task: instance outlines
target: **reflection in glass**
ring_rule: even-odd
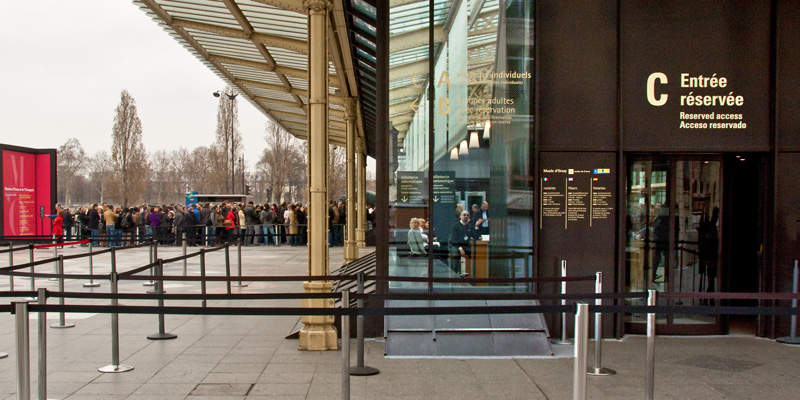
[[[718,290],[719,239],[721,162],[717,161],[653,159],[649,160],[635,160],[629,164],[627,187],[626,250],[626,289],[631,292],[642,292],[652,289],[661,292],[714,292]],[[668,324],[679,324],[716,323],[716,318],[712,316],[681,315],[677,314],[669,318]],[[644,315],[628,315],[628,322],[645,322]],[[699,300],[678,300],[673,304],[705,304]],[[642,305],[641,298],[627,302]]]
[[[390,121],[397,135],[391,146],[398,146],[396,166],[390,178],[390,222],[392,240],[388,273],[395,276],[503,278],[531,276],[532,248],[533,173],[530,161],[533,126],[533,4],[529,1],[516,0],[458,1],[433,0],[434,16],[429,14],[430,1],[421,1],[390,8]],[[416,290],[429,289],[451,291],[476,290],[528,290],[527,285],[470,285],[462,283],[391,282],[390,290]],[[414,33],[426,37],[432,28],[436,43],[430,46],[407,40]],[[411,250],[420,236],[428,239],[424,257]],[[412,225],[415,218],[423,218],[419,234]],[[433,71],[429,70],[429,59],[434,59]]]

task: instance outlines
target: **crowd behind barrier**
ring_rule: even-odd
[[[56,204],[56,214],[49,215],[55,240],[61,242],[74,239],[89,240],[96,247],[112,247],[156,239],[161,245],[179,245],[186,239],[189,246],[204,245],[211,247],[220,243],[238,242],[246,246],[261,245],[278,246],[282,244],[298,246],[307,244],[308,207],[298,203],[269,204],[237,203],[225,201],[216,205],[210,203],[189,205],[176,204],[156,206],[147,205],[128,207],[115,207],[110,204],[93,204],[88,207],[80,207],[75,210]],[[344,203],[331,201],[329,205],[329,243],[333,246],[343,246],[347,213]],[[369,226],[374,224],[373,206],[369,206],[365,211]],[[20,239],[33,239],[31,236]]]

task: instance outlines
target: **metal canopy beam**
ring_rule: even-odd
[[[240,39],[275,47],[293,51],[302,54],[306,54],[307,50],[307,45],[305,41],[280,36],[261,33],[248,33],[243,30],[212,24],[178,18],[172,18],[172,22],[167,25],[173,28],[180,28],[196,30],[216,34],[227,37]]]

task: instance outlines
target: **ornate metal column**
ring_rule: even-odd
[[[327,51],[328,15],[333,3],[329,0],[302,0],[308,12],[308,75],[309,161],[310,176],[309,183],[309,227],[308,231],[309,249],[309,277],[329,275],[329,262],[327,232],[328,213],[327,200],[328,129],[328,66]],[[337,333],[333,326],[334,316],[302,316],[304,325],[299,334],[299,350],[338,350]],[[332,282],[310,280],[302,283],[306,293],[330,293],[332,289]],[[302,306],[310,308],[334,307],[334,299],[303,299]]]
[[[356,234],[357,216],[360,212],[356,211],[356,170],[355,166],[356,150],[356,99],[350,96],[345,103],[346,137],[346,160],[347,196],[346,205],[347,209],[346,228],[346,237],[344,251],[344,259],[346,263],[354,261],[358,258],[358,251]]]
[[[356,237],[357,241],[357,247],[362,248],[366,247],[365,240],[367,207],[366,200],[366,147],[362,138],[356,141],[357,165],[357,197],[357,217],[358,221]]]

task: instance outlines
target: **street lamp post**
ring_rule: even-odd
[[[213,94],[213,96],[219,98],[222,94],[226,95],[229,99],[230,108],[229,115],[229,124],[231,143],[231,153],[230,157],[231,171],[231,176],[230,189],[231,195],[235,190],[235,165],[236,161],[235,156],[235,133],[233,125],[233,120],[234,102],[238,94],[229,94],[224,92],[216,91]]]

